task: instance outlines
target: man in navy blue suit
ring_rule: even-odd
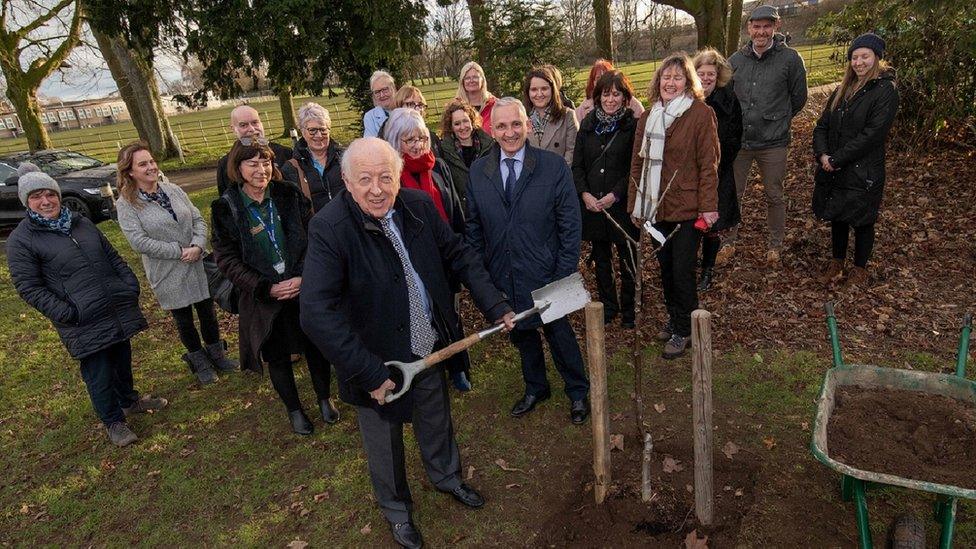
[[[489,154],[475,161],[471,167],[468,187],[466,235],[470,243],[481,253],[495,286],[507,294],[517,312],[533,307],[531,291],[576,272],[579,260],[581,236],[581,215],[572,175],[562,156],[527,145],[528,120],[523,104],[515,98],[504,98],[497,101],[492,113],[492,134],[498,143]],[[565,383],[565,391],[571,402],[571,419],[574,424],[583,424],[589,413],[588,393],[589,387],[578,342],[568,319],[562,318],[545,325],[537,315],[518,324],[509,336],[521,355],[525,394],[512,408],[511,415],[517,417],[527,414],[540,402],[551,397],[539,327],[548,341],[554,362]]]

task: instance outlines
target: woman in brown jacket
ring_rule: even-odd
[[[640,116],[635,136],[631,166],[628,208],[635,223],[649,232],[663,247],[658,253],[662,283],[669,319],[658,335],[659,340],[666,342],[662,356],[668,360],[683,355],[690,343],[691,312],[698,307],[695,270],[701,233],[717,220],[717,169],[720,153],[715,113],[704,102],[702,87],[690,58],[682,53],[665,59],[655,73],[648,91],[649,109]]]

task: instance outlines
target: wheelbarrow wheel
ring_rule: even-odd
[[[889,527],[886,547],[889,549],[924,549],[925,545],[925,538],[924,525],[921,519],[914,515],[910,514],[903,514],[895,519]]]

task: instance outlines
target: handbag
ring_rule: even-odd
[[[221,309],[232,314],[238,314],[238,293],[232,282],[224,276],[217,265],[213,253],[208,253],[202,260],[206,274],[211,297]]]

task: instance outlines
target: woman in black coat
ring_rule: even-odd
[[[894,81],[894,73],[884,61],[884,40],[869,32],[855,39],[848,51],[849,64],[841,84],[830,97],[813,133],[813,148],[817,163],[812,209],[817,218],[831,222],[832,246],[832,259],[821,276],[823,283],[830,283],[843,276],[850,229],[855,233],[854,266],[847,274],[847,282],[853,286],[869,281],[866,266],[872,252],[875,232],[874,225],[878,217],[885,180],[885,144],[898,108],[898,94]]]
[[[594,86],[593,97],[595,107],[582,121],[576,137],[572,168],[575,185],[582,203],[582,238],[590,242],[592,247],[591,258],[594,263],[600,298],[604,305],[605,321],[610,322],[620,313],[622,326],[629,329],[634,327],[635,313],[635,288],[634,275],[630,267],[636,252],[626,238],[639,239],[639,229],[630,222],[626,209],[630,163],[635,136],[636,122],[628,105],[634,93],[629,80],[622,72],[614,70],[604,73]],[[616,247],[621,281],[619,301],[613,273],[612,247]],[[606,217],[608,212],[620,228]],[[626,237],[621,231],[626,229]]]
[[[310,203],[295,185],[281,180],[281,175],[274,163],[274,154],[266,144],[247,138],[236,141],[229,154],[228,174],[233,184],[212,205],[213,248],[219,268],[238,290],[241,369],[261,372],[261,361],[267,361],[272,384],[287,409],[292,428],[297,434],[310,435],[314,428],[302,408],[295,382],[291,358],[292,354],[304,354],[323,418],[326,423],[336,423],[339,414],[329,399],[330,367],[315,345],[311,344],[300,327],[298,299],[307,244],[306,228],[311,215]]]
[[[284,162],[280,169],[284,180],[296,183],[311,203],[315,213],[345,189],[341,174],[341,157],[344,151],[343,146],[331,138],[331,118],[327,110],[317,103],[310,102],[303,105],[298,112],[298,123],[302,136],[295,144],[292,158]]]
[[[731,87],[732,70],[727,61],[722,55],[712,48],[707,48],[698,52],[692,60],[706,96],[706,102],[715,112],[721,151],[721,156],[718,171],[718,191],[719,219],[703,237],[701,268],[698,290],[705,291],[711,286],[717,257],[721,244],[720,232],[740,224],[741,219],[732,166],[741,146],[742,128],[742,116],[740,104]]]
[[[130,338],[148,326],[139,308],[140,287],[136,276],[100,231],[88,219],[61,206],[61,195],[58,183],[31,163],[24,162],[19,169],[18,194],[28,213],[9,236],[6,251],[10,275],[18,294],[28,303],[51,321],[70,355],[80,361],[81,373],[95,411],[104,425],[109,438],[116,446],[125,446],[139,439],[127,425],[125,419],[128,414],[164,408],[168,402],[164,399],[138,395],[133,386]]]
[[[474,161],[486,155],[496,141],[481,128],[481,118],[472,106],[460,99],[456,99],[447,105],[441,123],[441,138],[438,156],[449,166],[457,193],[463,207],[466,200],[466,191],[470,168]]]

